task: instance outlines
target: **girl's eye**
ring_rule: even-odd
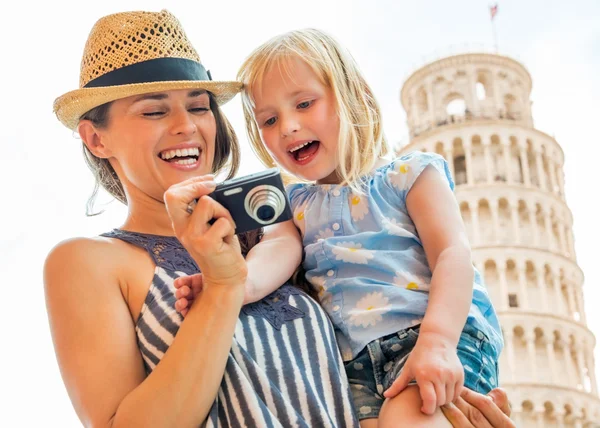
[[[200,113],[205,112],[209,110],[209,108],[203,107],[194,107],[196,108],[192,108],[188,111],[195,113]]]
[[[272,117],[268,119],[264,122],[265,124],[265,125],[269,126],[273,125],[276,121],[276,118],[274,117]]]
[[[143,116],[150,117],[154,117],[159,116],[164,114],[166,112],[160,111],[157,111],[153,112],[149,112],[143,113]]]
[[[297,107],[300,109],[305,109],[309,107],[312,103],[312,101],[306,101],[299,103]]]

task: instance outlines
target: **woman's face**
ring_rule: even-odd
[[[106,153],[128,193],[129,197],[135,197],[135,193],[139,191],[162,202],[164,191],[172,185],[192,177],[211,173],[215,150],[216,122],[210,107],[209,94],[203,90],[190,90],[186,89],[147,94],[125,98],[115,101],[110,108],[107,127],[98,131],[102,145],[107,149]]]

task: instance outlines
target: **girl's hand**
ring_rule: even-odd
[[[202,290],[203,285],[202,278],[202,273],[192,275],[179,277],[173,282],[176,289],[175,295],[177,300],[175,304],[175,309],[184,317],[185,317],[196,296],[198,296]]]
[[[464,370],[456,351],[456,345],[452,345],[444,336],[433,333],[421,333],[416,344],[400,374],[389,389],[383,394],[387,398],[394,397],[407,387],[410,381],[415,379],[419,388],[420,394],[423,404],[421,411],[429,415],[433,414],[437,407],[450,403],[462,393],[464,378]]]
[[[173,282],[176,289],[175,295],[176,297],[175,309],[184,317],[185,317],[195,298],[199,295],[202,290],[203,284],[202,273],[179,277]],[[248,304],[257,300],[253,297],[253,285],[249,279],[246,281],[243,305]]]
[[[205,176],[190,179],[172,186],[165,192],[164,198],[168,212],[172,222],[175,235],[197,263],[202,273],[203,288],[221,287],[244,286],[247,278],[247,267],[244,259],[241,254],[239,242],[235,234],[235,225],[229,213],[223,206],[207,195],[213,191],[216,185],[212,180],[213,176]],[[192,213],[189,212],[189,206],[196,198],[198,201]],[[214,218],[214,224],[208,224]]]

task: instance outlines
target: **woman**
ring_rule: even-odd
[[[84,426],[358,426],[352,412],[347,382],[331,326],[320,307],[300,290],[287,283],[267,298],[248,305],[247,284],[252,282],[252,246],[258,236],[236,237],[229,213],[207,195],[215,188],[212,174],[227,170],[232,177],[239,163],[237,138],[217,105],[229,101],[240,89],[238,82],[212,82],[176,18],[165,11],[158,13],[138,12],[110,15],[99,20],[88,38],[82,63],[80,89],[57,98],[54,108],[60,122],[81,134],[87,159],[99,183],[128,207],[128,215],[121,227],[96,238],[77,238],[60,243],[49,255],[44,269],[47,304],[54,343],[63,379],[75,408]],[[202,271],[203,289],[184,319],[175,310],[175,278]],[[461,427],[477,421],[467,396],[447,413]],[[496,405],[476,404],[493,424],[508,421]],[[265,230],[263,239],[279,245],[277,227]],[[187,207],[194,199],[200,200],[191,215]],[[274,258],[272,274],[283,276]],[[506,401],[500,390],[497,399]]]

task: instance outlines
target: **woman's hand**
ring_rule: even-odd
[[[235,225],[228,211],[208,195],[213,191],[216,185],[212,176],[204,176],[190,179],[172,186],[165,192],[164,199],[176,236],[197,263],[202,273],[203,288],[240,286],[243,290],[247,277],[247,267],[240,250],[240,246],[235,233]],[[197,204],[190,215],[188,206],[197,198]],[[214,218],[214,224],[208,224]]]
[[[461,396],[448,405],[442,406],[442,410],[446,417],[455,428],[515,428],[516,426],[510,418],[511,411],[506,393],[502,388],[496,388],[486,395],[483,395],[464,388]]]

